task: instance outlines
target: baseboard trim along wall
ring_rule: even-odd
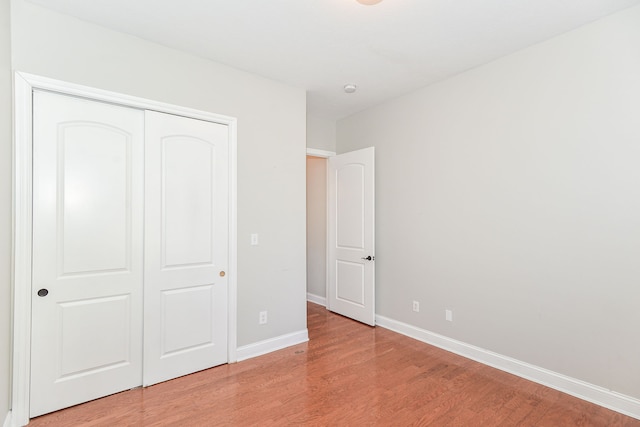
[[[13,427],[12,419],[12,415],[11,411],[9,411],[6,416],[3,425],[3,427]]]
[[[326,298],[311,293],[307,293],[307,301],[312,302],[312,303],[326,307]]]
[[[473,360],[560,391],[640,420],[640,400],[573,378],[477,347],[401,322],[378,315],[376,315],[376,325],[393,331]]]
[[[236,352],[238,362],[262,355],[308,341],[308,330],[304,328],[304,330],[284,335],[244,346],[238,347]]]

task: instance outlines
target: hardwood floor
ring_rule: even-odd
[[[371,425],[398,426],[412,425],[459,426],[640,426],[640,421],[439,349],[379,327],[372,328],[329,312],[320,306],[309,304],[308,319],[310,342],[235,364],[221,366],[143,389],[134,389],[34,419],[29,426],[239,426],[258,425],[367,426]]]

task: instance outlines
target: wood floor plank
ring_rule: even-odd
[[[295,425],[318,426],[505,426],[603,426],[640,427],[640,421],[431,346],[382,328],[373,328],[332,313],[317,305],[308,304],[309,342],[235,364],[221,366],[142,389],[135,389],[33,419],[31,427],[50,426],[282,426]]]

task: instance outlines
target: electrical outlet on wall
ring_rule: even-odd
[[[267,324],[267,311],[261,311],[259,314],[259,324]]]
[[[417,301],[413,301],[413,305],[412,306],[413,312],[419,312],[419,302]]]

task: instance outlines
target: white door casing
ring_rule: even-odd
[[[144,114],[140,110],[45,92],[34,92],[33,181],[33,275],[32,288],[31,417],[137,386],[142,383],[142,287]]]
[[[226,125],[155,112],[146,111],[145,192],[145,253],[144,386],[150,385],[227,362],[228,215],[228,129]]]
[[[375,189],[374,171],[375,149],[371,147],[335,156],[329,158],[328,185],[329,236],[328,241],[328,282],[327,309],[372,326],[375,326],[375,231],[374,227]]]

